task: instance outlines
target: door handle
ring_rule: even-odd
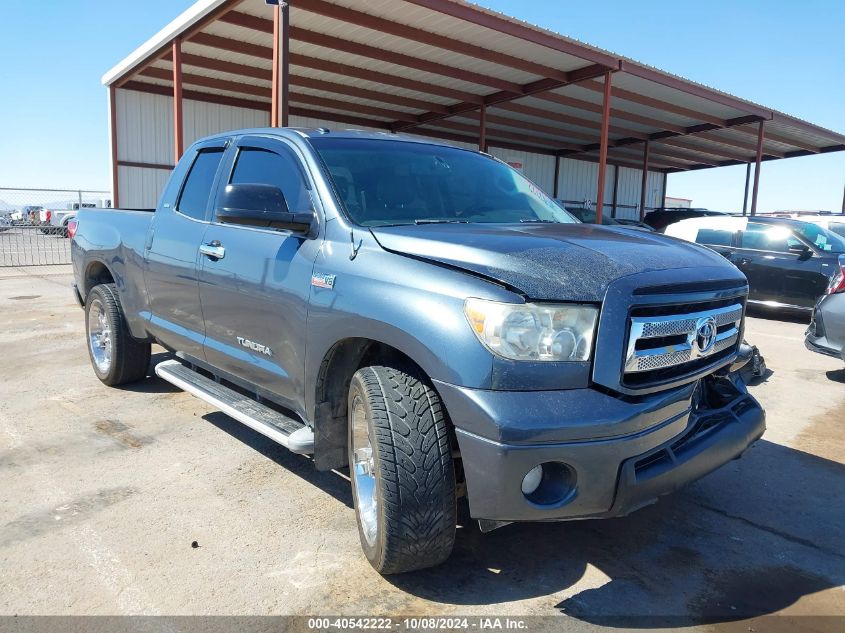
[[[219,241],[215,240],[207,244],[202,244],[199,249],[200,253],[214,260],[218,260],[225,257],[225,248],[221,245]]]
[[[742,257],[738,259],[738,264],[744,266],[750,264],[750,259]]]

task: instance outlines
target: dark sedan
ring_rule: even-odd
[[[624,218],[614,218],[607,214],[603,214],[602,219],[602,225],[611,226],[619,226],[642,229],[650,231],[655,231],[652,227],[636,220]],[[596,211],[593,209],[589,209],[581,207],[572,207],[564,205],[561,201],[556,201],[570,214],[583,223],[593,224],[596,220]]]
[[[833,277],[841,271],[841,262],[845,260],[845,238],[813,223],[786,218],[719,216],[683,220],[667,227],[664,234],[705,245],[725,256],[747,276],[750,285],[749,303],[763,306],[811,311],[820,297],[825,294]]]
[[[701,208],[657,208],[647,213],[644,218],[644,223],[657,231],[664,231],[666,227],[674,223],[687,219],[694,218],[718,216],[726,216],[730,214],[724,212]]]

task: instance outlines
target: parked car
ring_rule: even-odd
[[[67,228],[69,220],[76,217],[80,207],[80,203],[71,203],[66,210],[52,210],[42,211],[43,226],[40,231],[45,234],[60,235],[67,238]],[[81,208],[96,208],[96,205],[92,203],[83,203]]]
[[[845,256],[839,256],[839,271],[833,275],[825,294],[817,303],[814,309],[811,323],[806,333],[805,343],[808,348],[813,351],[845,360]]]
[[[72,237],[69,230],[71,223],[75,221],[77,213],[76,211],[71,213],[64,216],[61,221],[60,225],[57,226],[58,232],[61,236],[65,238]]]
[[[735,371],[753,355],[740,350],[747,282],[736,268],[708,249],[644,231],[622,231],[580,224],[516,170],[488,155],[426,141],[374,133],[276,129],[224,133],[195,143],[177,164],[154,212],[81,209],[71,248],[77,296],[85,311],[86,341],[95,375],[108,386],[146,378],[153,340],[176,354],[155,366],[156,374],[297,453],[313,454],[317,469],[349,468],[360,541],[367,558],[381,574],[434,566],[449,557],[456,533],[456,496],[466,494],[470,513],[485,532],[510,522],[612,517],[627,514],[740,456],[765,431],[764,413]]]
[[[596,210],[582,207],[571,207],[566,205],[560,201],[556,201],[569,213],[581,222],[589,224],[595,224],[596,216]],[[611,216],[603,213],[602,220],[602,225],[611,226],[621,226],[644,229],[653,232],[653,228],[636,220],[609,217]]]
[[[644,223],[637,220],[626,218],[618,218],[614,218],[614,219],[618,225],[627,227],[640,229],[648,231],[655,231],[654,228]]]
[[[11,219],[8,215],[0,216],[0,232],[8,231],[13,228]]]
[[[68,219],[65,237],[71,239],[75,236],[78,225],[78,219],[74,216]]]
[[[658,208],[647,213],[644,217],[644,223],[648,225],[657,231],[663,232],[667,226],[685,219],[715,216],[730,216],[729,213],[701,208]]]
[[[766,217],[739,217],[727,216],[688,219],[668,226],[664,234],[708,246],[736,265],[747,277],[750,289],[748,303],[782,309],[811,311],[818,298],[824,294],[832,276],[839,271],[839,256],[845,253],[845,239],[813,223],[784,218]]]
[[[22,210],[22,221],[24,224],[37,226],[42,224],[42,213],[46,210],[41,206],[37,206],[31,205],[29,206],[25,206]]]

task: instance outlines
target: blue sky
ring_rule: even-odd
[[[607,0],[600,4],[572,0],[480,0],[486,6],[805,119],[845,133],[845,51],[840,30],[845,22],[845,3],[840,0],[768,0],[685,2],[662,0]],[[5,0],[2,7],[3,27],[0,39],[0,81],[4,88],[0,103],[0,186],[19,186],[107,188],[109,183],[106,91],[100,84],[102,74],[193,2],[189,0],[145,0],[138,2]],[[845,182],[845,153],[764,163],[761,178],[760,210],[791,208],[839,210]],[[741,208],[745,169],[741,166],[670,176],[668,194],[693,199],[694,205],[729,210]]]

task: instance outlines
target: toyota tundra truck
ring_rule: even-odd
[[[72,249],[76,299],[84,307],[86,340],[94,372],[105,385],[116,386],[155,374],[296,453],[311,455],[317,470],[349,468],[357,525],[365,557],[383,575],[441,564],[454,548],[459,497],[485,532],[511,522],[622,517],[738,457],[765,432],[764,413],[736,371],[750,358],[742,340],[748,281],[734,266],[712,250],[658,234],[579,223],[530,180],[491,155],[391,134],[277,128],[235,131],[195,142],[175,167],[155,211],[80,209]],[[169,350],[169,358],[149,369],[153,342]]]

